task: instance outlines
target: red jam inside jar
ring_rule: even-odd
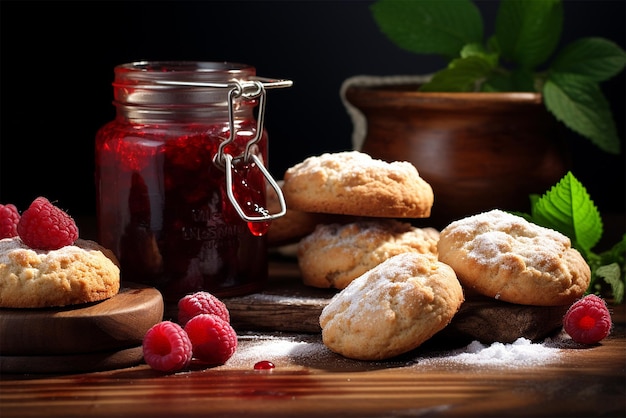
[[[235,136],[222,151],[234,157],[243,155],[250,140],[256,137],[257,122],[252,111],[256,104],[255,100],[243,100],[234,104],[234,119],[230,120],[227,102],[228,90],[220,85],[233,77],[245,79],[254,75],[254,67],[223,63],[166,63],[133,63],[116,67],[114,83],[116,118],[101,128],[96,135],[96,176],[98,223],[98,239],[102,245],[112,250],[120,261],[122,281],[147,284],[160,290],[167,302],[176,302],[187,293],[204,290],[221,297],[251,293],[262,288],[267,278],[266,222],[246,222],[236,211],[226,192],[225,167],[215,160],[221,143],[230,139],[230,128],[235,127]],[[231,166],[233,193],[247,215],[259,215],[266,203],[265,178],[254,162],[239,158]],[[250,149],[262,162],[267,160],[267,132],[264,130]],[[162,80],[217,83],[219,87],[202,88],[158,83]]]

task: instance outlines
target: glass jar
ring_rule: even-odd
[[[269,87],[288,87],[291,81],[259,79],[253,66],[228,62],[134,62],[115,67],[113,87],[116,117],[97,132],[95,150],[95,172],[97,199],[98,239],[102,245],[112,250],[120,261],[122,281],[147,284],[160,290],[167,302],[176,302],[186,294],[203,290],[220,297],[248,294],[261,289],[267,278],[267,253],[265,233],[272,219],[284,214],[284,200],[279,188],[264,167],[268,158],[268,137],[263,125],[265,89]],[[283,211],[270,215],[265,208],[267,183],[279,196]]]

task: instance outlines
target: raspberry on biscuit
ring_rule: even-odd
[[[0,204],[0,239],[14,237],[18,235],[17,228],[20,218],[19,213],[15,205],[11,204],[4,205]]]
[[[72,244],[77,240],[79,235],[77,226],[74,221],[66,212],[55,206],[47,199],[43,197],[38,197],[32,202],[30,206],[22,215],[17,226],[17,231],[20,237],[25,244],[34,249],[47,250],[56,250],[68,245]]]

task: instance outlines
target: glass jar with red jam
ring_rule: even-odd
[[[263,126],[264,99],[266,87],[289,87],[290,81],[257,78],[255,68],[246,64],[203,62],[175,62],[137,62],[115,66],[113,87],[116,118],[97,131],[95,151],[98,233],[100,243],[114,252],[120,261],[122,281],[147,284],[160,290],[167,302],[175,302],[187,293],[207,291],[221,297],[252,293],[262,288],[267,278],[267,252],[265,234],[272,219],[284,213],[284,202],[279,188],[266,170],[268,146],[267,133]],[[280,197],[283,210],[278,214],[269,214],[265,208],[267,183]]]

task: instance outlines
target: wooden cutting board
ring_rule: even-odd
[[[265,291],[245,296],[222,299],[229,309],[233,326],[238,330],[258,330],[315,333],[321,332],[318,320],[322,310],[337,291],[330,289],[320,289],[304,286],[296,263],[285,262],[270,265],[271,279]],[[510,343],[521,337],[535,341],[540,340],[560,329],[562,325],[562,318],[569,306],[544,307],[512,304],[478,295],[470,295],[466,293],[466,300],[448,326],[435,336],[440,340],[449,339],[456,343],[477,340],[485,344],[495,342]]]
[[[82,354],[60,355],[44,356],[0,356],[0,373],[27,374],[75,373],[83,373],[110,370],[134,366],[142,362],[143,358],[143,350],[141,344],[140,346],[110,351]]]
[[[99,302],[60,308],[30,309],[0,309],[0,362],[2,372],[13,372],[25,368],[42,372],[65,371],[85,371],[89,365],[108,368],[122,367],[133,361],[137,362],[141,360],[140,346],[146,331],[153,325],[162,320],[164,309],[163,299],[160,292],[154,288],[138,284],[124,283],[118,294],[112,298]]]

